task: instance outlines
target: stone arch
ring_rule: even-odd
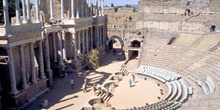
[[[122,39],[120,38],[122,37],[117,36],[113,36],[111,37],[107,40],[106,45],[108,45],[111,40],[113,40],[117,39],[123,47],[124,45],[124,43]]]
[[[121,49],[123,49],[124,43],[122,39],[120,38],[122,37],[117,36],[113,36],[109,38],[106,42],[107,49],[111,48],[109,47],[111,42],[112,44],[114,40],[120,41],[119,42],[121,45]]]

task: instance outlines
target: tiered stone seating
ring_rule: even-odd
[[[137,69],[136,74],[138,75],[151,77],[163,83],[167,86],[167,93],[163,99],[164,100],[175,101],[182,104],[183,103],[187,100],[189,95],[193,93],[193,90],[190,85],[189,88],[185,81],[181,78],[182,77],[174,72],[160,68],[157,67],[147,66],[142,65]],[[165,110],[167,109],[171,109],[174,108],[176,109],[177,105],[176,107],[174,103],[174,105],[170,105],[169,107],[160,108]],[[180,106],[178,103],[178,107]]]
[[[173,45],[184,47],[188,47],[194,43],[197,39],[201,37],[201,35],[197,35],[187,34],[181,34],[177,40],[175,41]]]

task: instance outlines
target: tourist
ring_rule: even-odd
[[[106,98],[107,97],[109,96],[109,91],[107,87],[105,87]]]
[[[87,84],[87,78],[85,76],[84,80],[84,84],[88,85]]]
[[[82,86],[83,90],[83,93],[85,93],[87,88],[86,86],[87,86],[85,82]]]
[[[74,83],[73,76],[70,80],[71,88],[74,89]]]
[[[133,84],[135,84],[135,75],[133,73],[132,76]]]
[[[129,84],[131,88],[132,86],[132,81],[133,80],[129,79]]]
[[[93,88],[94,96],[96,93],[96,89],[97,91],[96,84],[96,83],[93,84]]]

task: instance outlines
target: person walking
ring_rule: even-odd
[[[135,75],[133,73],[132,76],[133,84],[135,84]]]
[[[132,87],[132,81],[133,80],[129,79],[129,86]]]
[[[74,89],[74,83],[73,76],[70,80],[71,88]]]
[[[86,84],[85,82],[82,86],[83,92],[84,94],[86,91]]]

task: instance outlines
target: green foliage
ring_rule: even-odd
[[[99,64],[99,60],[100,60],[98,56],[99,56],[99,51],[96,49],[92,49],[89,54],[89,69],[93,69],[93,70],[97,69],[100,65]]]
[[[98,68],[99,66],[100,68],[100,61],[102,56],[104,52],[104,48],[99,48],[95,49],[92,49],[89,54],[88,56],[89,62],[89,69],[94,70]]]
[[[127,8],[132,8],[132,6],[127,4],[124,6]]]
[[[114,5],[115,4],[111,3],[111,7],[114,7]]]

